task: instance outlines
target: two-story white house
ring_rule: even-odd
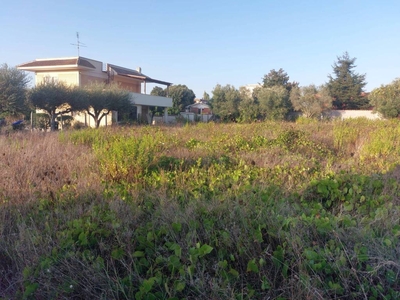
[[[87,58],[79,56],[75,57],[53,58],[39,59],[16,66],[18,69],[26,71],[35,72],[35,85],[39,84],[45,80],[63,81],[68,84],[83,87],[88,85],[93,82],[116,83],[122,88],[130,92],[130,98],[136,109],[136,120],[148,120],[150,106],[164,107],[164,119],[167,120],[167,109],[172,106],[172,99],[168,97],[153,96],[146,94],[146,83],[153,83],[167,86],[167,90],[172,83],[151,78],[141,72],[141,67],[135,70],[118,66]],[[94,126],[94,120],[88,115],[82,112],[73,114],[74,119],[83,123],[88,126]],[[103,119],[101,125],[110,125],[118,121],[118,116],[115,111],[113,115]]]

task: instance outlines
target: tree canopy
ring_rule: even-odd
[[[325,86],[317,87],[314,85],[308,85],[310,86],[298,87],[293,88],[290,94],[290,100],[294,109],[298,111],[302,112],[303,116],[309,118],[313,118],[318,117],[325,111],[330,109],[332,105],[332,99],[329,95],[327,88]]]
[[[173,107],[167,110],[171,115],[176,115],[185,110],[186,107],[194,103],[195,96],[194,92],[185,85],[177,84],[179,85],[173,85],[168,88],[168,97],[172,98],[173,102]],[[166,97],[167,95],[167,89],[163,89],[159,87],[154,87],[152,91],[151,90],[151,95]],[[158,108],[152,106],[151,110],[153,114],[162,111]]]
[[[253,122],[259,119],[259,106],[257,101],[252,95],[247,88],[243,87],[239,88],[240,101],[238,105],[239,115],[239,120],[242,122]]]
[[[210,95],[205,91],[204,91],[202,100],[203,99],[204,100],[208,100],[206,101],[210,100]]]
[[[363,90],[366,84],[365,80],[366,76],[365,74],[359,74],[354,71],[356,58],[350,58],[349,54],[346,51],[342,56],[336,58],[337,60],[332,67],[333,69],[333,75],[328,75],[329,81],[327,84],[329,93],[333,99],[333,107],[340,109],[361,109],[368,106],[368,99],[362,95]]]
[[[393,82],[387,85],[383,85],[380,87],[373,90],[372,91],[369,96],[370,103],[374,106],[374,110],[382,114],[383,117],[388,118],[395,118],[400,116],[400,78],[393,81]]]
[[[287,89],[282,85],[276,85],[271,87],[266,87],[256,88],[253,93],[254,96],[258,103],[259,107],[259,112],[260,116],[264,119],[273,120],[284,120],[291,107],[289,99],[289,93]]]
[[[264,75],[263,79],[263,87],[266,88],[270,88],[276,86],[280,86],[284,87],[290,94],[291,89],[298,86],[298,82],[289,82],[289,77],[287,73],[281,68],[277,71],[273,68],[268,74]]]
[[[102,119],[106,116],[112,111],[128,111],[131,109],[132,105],[129,99],[129,92],[125,91],[115,84],[104,84],[94,83],[80,90],[81,96],[80,95],[81,102],[81,106],[84,111],[94,119],[95,123],[95,127],[98,128]]]
[[[26,73],[13,67],[9,67],[6,63],[0,66],[0,117],[5,116],[12,116],[16,117],[29,111],[29,106],[26,100],[27,85],[30,81]]]
[[[38,85],[29,92],[29,99],[34,107],[44,110],[50,119],[50,127],[53,132],[56,128],[56,117],[74,111],[79,111],[83,109],[82,94],[79,89],[71,87],[62,82],[54,82],[46,79],[44,82]]]
[[[169,97],[171,97],[173,101],[173,107],[169,110],[170,114],[176,115],[185,110],[186,107],[194,103],[195,96],[194,92],[185,85],[178,84],[180,85],[173,85],[169,87]]]
[[[212,91],[212,98],[210,101],[213,111],[213,113],[219,117],[223,120],[236,120],[239,116],[239,111],[238,107],[241,100],[239,91],[235,87],[231,85],[222,86],[218,83]]]
[[[167,94],[165,89],[161,88],[162,87],[155,86],[152,90],[150,94],[151,95],[157,96],[166,97]]]

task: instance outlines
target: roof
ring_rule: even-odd
[[[20,69],[28,69],[42,68],[59,66],[70,67],[83,67],[88,68],[95,69],[95,67],[91,62],[90,64],[89,60],[83,57],[74,57],[70,58],[66,58],[48,59],[40,59],[16,66]]]
[[[119,75],[142,80],[146,82],[155,83],[161,84],[169,86],[173,84],[172,83],[159,80],[151,78],[152,77],[147,76],[139,71],[122,67],[110,64],[107,64],[107,69],[110,68],[114,73],[115,71],[114,75]]]
[[[75,69],[85,70],[86,69],[96,69],[96,65],[101,72],[102,67],[102,62],[78,56],[77,57],[57,58],[37,59],[33,61],[16,66],[19,69],[36,72],[64,70]],[[118,75],[140,80],[145,82],[161,84],[169,86],[173,84],[172,83],[151,78],[142,73],[140,69],[138,70],[134,70],[110,64],[107,64],[107,71],[113,70],[113,75]],[[100,67],[97,65],[98,63]]]

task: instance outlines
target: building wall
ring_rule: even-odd
[[[94,69],[88,69],[82,70],[78,73],[80,73],[80,77],[79,86],[86,86],[93,82],[99,83],[103,83],[107,81],[108,77],[106,72],[103,72],[103,63],[99,61],[87,59],[85,60],[89,60],[91,64],[96,68]]]
[[[107,79],[106,76],[98,77],[100,76],[93,76],[93,74],[86,74],[82,72],[80,74],[80,82],[79,86],[83,87],[86,86],[90,85],[92,83],[102,83],[106,82]]]
[[[197,114],[203,113],[201,114],[211,114],[211,109],[209,108],[205,108],[201,109],[196,107],[190,107],[190,108],[189,112]]]
[[[86,126],[94,128],[95,126],[95,122],[92,116],[91,116],[86,112],[73,112],[72,115],[74,119],[73,123],[79,122],[85,125]],[[116,112],[110,112],[107,116],[103,117],[100,123],[100,126],[111,126],[115,121],[116,123]]]
[[[181,112],[180,115],[184,120],[192,122],[198,121],[203,122],[207,122],[211,119],[213,115],[204,113],[203,114],[199,114],[188,112]]]
[[[127,78],[120,76],[115,76],[113,82],[114,82],[118,83],[120,87],[131,92],[137,93],[141,93],[141,82],[138,80]]]
[[[342,118],[340,119],[356,118],[363,117],[369,119],[382,119],[382,117],[377,113],[372,112],[374,111],[368,110],[332,110],[326,114],[328,117],[333,118]]]
[[[37,72],[35,78],[35,85],[37,85],[41,83],[45,80],[52,80],[56,82],[62,81],[68,84],[73,85],[78,85],[79,83],[79,72],[77,71],[65,71],[63,72],[58,71],[54,72]]]
[[[138,93],[130,93],[130,100],[134,105],[148,106],[169,107],[173,107],[173,103],[172,98],[157,96],[150,95]]]

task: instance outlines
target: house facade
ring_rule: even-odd
[[[195,103],[190,105],[186,107],[186,111],[191,113],[200,114],[212,114],[211,108],[208,100],[200,99],[195,99]]]
[[[208,122],[212,117],[212,112],[211,107],[208,100],[200,99],[195,99],[195,103],[187,106],[185,109],[185,112],[181,112],[181,115],[185,120],[193,122],[193,121]]]
[[[62,81],[70,85],[83,87],[95,82],[100,83],[116,83],[122,88],[130,92],[130,99],[136,109],[133,118],[142,121],[150,121],[151,118],[149,108],[155,106],[164,108],[164,112],[165,120],[167,120],[167,109],[172,106],[172,99],[168,97],[153,96],[146,94],[146,83],[153,83],[167,86],[167,91],[171,83],[164,81],[154,79],[142,73],[141,68],[135,70],[79,56],[73,57],[39,59],[16,66],[18,69],[35,73],[35,86],[47,80],[50,80],[55,82]],[[73,114],[74,120],[81,122],[88,126],[94,126],[94,121],[90,116],[83,112]],[[114,112],[102,120],[102,126],[106,125],[110,125],[118,121],[118,114]]]

